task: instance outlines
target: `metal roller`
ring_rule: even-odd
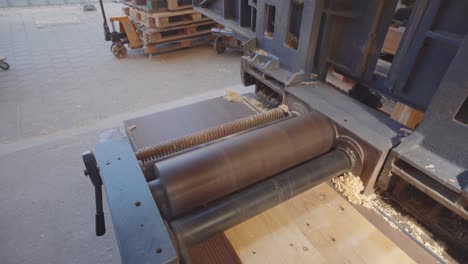
[[[326,181],[345,172],[352,170],[355,164],[355,160],[349,155],[349,151],[344,151],[340,149],[336,149],[322,156],[302,164],[246,189],[215,202],[207,207],[178,218],[171,222],[171,225],[179,243],[185,247],[190,247],[214,235],[230,228],[273,207]]]
[[[155,165],[156,174],[159,179],[159,184],[149,184],[155,194],[155,186],[159,186],[162,197],[159,202],[163,199],[168,212],[163,213],[170,219],[185,213],[276,174],[303,162],[309,160],[327,152],[333,147],[335,140],[335,129],[330,120],[318,113],[309,113],[302,116],[289,119],[236,136],[214,144],[161,161]]]

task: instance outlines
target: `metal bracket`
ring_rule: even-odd
[[[114,232],[120,251],[122,263],[178,263],[179,259],[174,243],[156,205],[132,148],[127,138],[120,138],[96,144],[96,158],[106,193],[107,203],[111,213]]]

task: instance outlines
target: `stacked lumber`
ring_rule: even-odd
[[[144,52],[148,54],[167,52],[178,49],[196,46],[206,43],[210,40],[211,32],[211,28],[219,26],[218,24],[207,17],[194,10],[192,6],[191,0],[148,0],[140,2],[136,1],[128,2],[124,2],[125,6],[123,9],[124,13],[129,17],[136,27],[143,44]]]

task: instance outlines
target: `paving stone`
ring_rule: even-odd
[[[0,143],[18,141],[29,137],[42,136],[86,125],[115,115],[146,108],[152,105],[210,90],[219,89],[239,83],[239,54],[218,55],[208,46],[150,57],[141,54],[140,50],[130,50],[127,58],[121,60],[114,58],[109,49],[110,44],[104,41],[101,16],[100,12],[83,12],[80,5],[6,9],[0,9],[0,53],[7,56],[11,66],[10,71],[0,71],[0,102],[13,101],[8,104],[0,104],[0,112],[7,113],[18,109],[9,109],[18,102],[21,106],[21,123],[15,128],[0,126]],[[122,15],[121,4],[105,4],[108,15]],[[70,95],[74,97],[73,104],[80,102],[81,108],[71,107]],[[20,0],[15,5],[21,5]],[[37,25],[39,19],[41,26]]]

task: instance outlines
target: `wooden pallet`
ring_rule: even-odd
[[[206,35],[204,36],[194,37],[180,40],[166,43],[158,44],[150,44],[144,45],[143,50],[145,54],[159,54],[173,51],[187,48],[194,47],[211,43],[212,40],[210,35]]]
[[[209,21],[208,22],[204,22],[171,28],[164,28],[160,29],[150,28],[143,29],[142,39],[145,45],[157,44],[175,41],[187,38],[211,34],[211,29],[218,26],[217,22]]]
[[[195,23],[198,22],[207,21],[211,20],[209,18],[196,11],[192,9],[183,10],[172,12],[161,12],[155,13],[133,7],[130,7],[128,12],[131,20],[135,23],[137,23],[149,28],[164,28],[173,27]]]
[[[126,6],[135,8],[148,12],[157,12],[176,11],[184,9],[188,9],[192,8],[192,6],[191,1],[169,0],[153,0],[153,3],[145,5],[136,5],[129,2],[123,2]],[[156,4],[156,6],[152,5]]]
[[[158,12],[163,11],[176,11],[178,10],[192,8],[192,4],[191,1],[187,1],[173,0],[153,0],[152,2],[156,4],[157,6],[152,5],[152,6],[147,5],[148,9],[154,10]]]
[[[132,22],[143,25],[144,23],[142,22],[147,20],[147,14],[151,14],[141,9],[137,8],[139,7],[134,7],[130,6],[128,10],[128,15],[130,18]]]

